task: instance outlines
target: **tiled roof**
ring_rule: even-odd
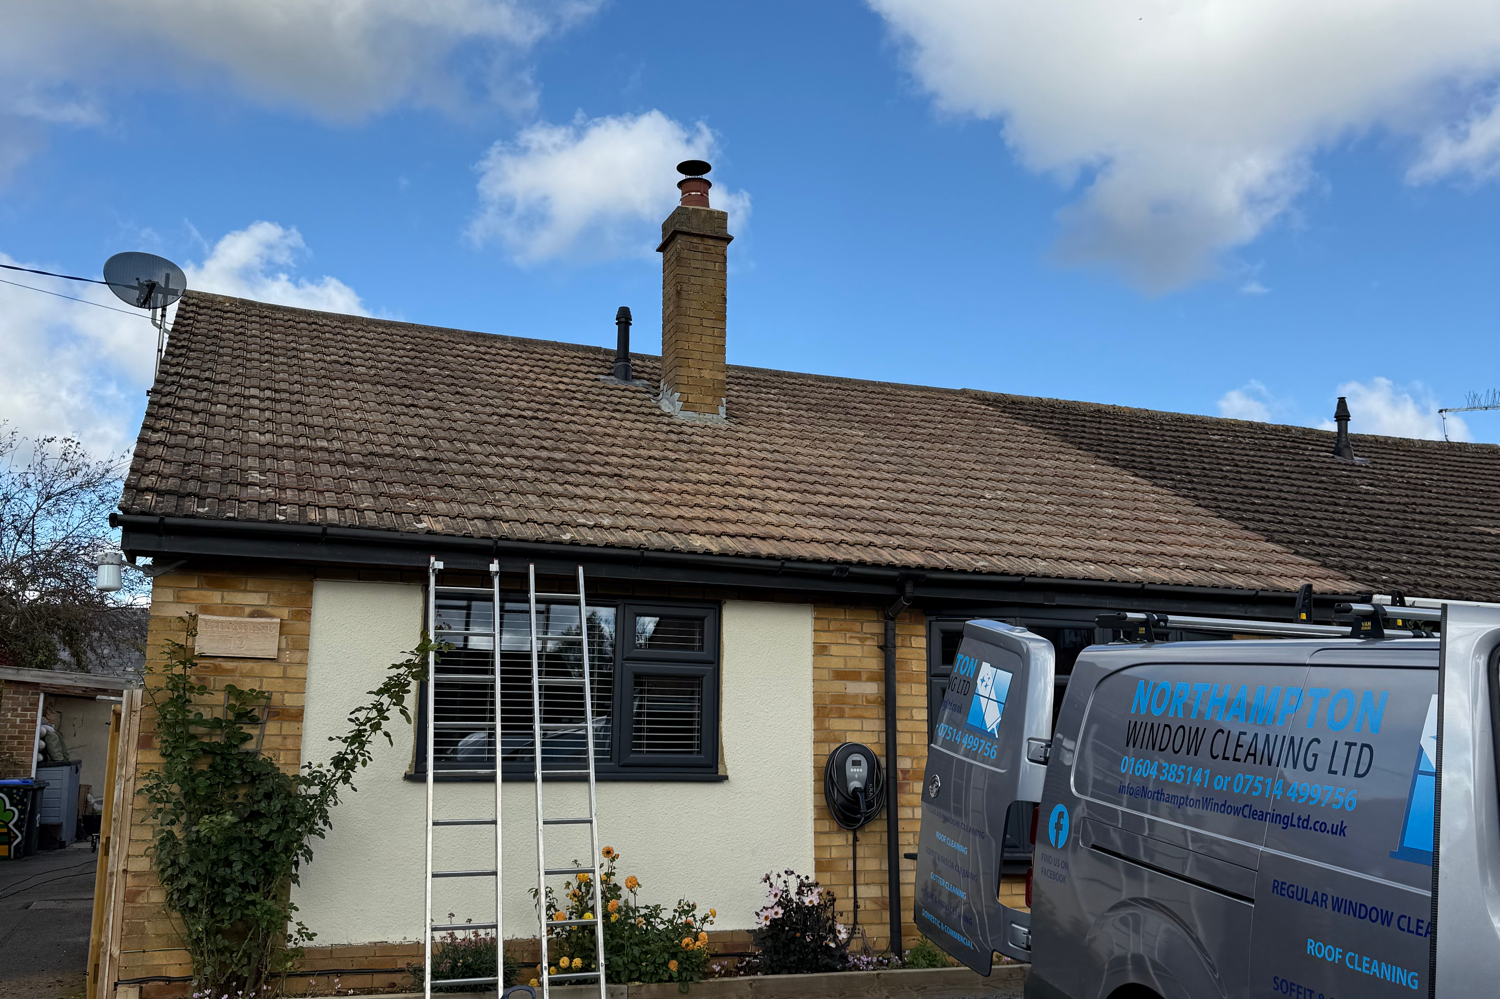
[[[1066,578],[1285,589],[1310,581],[1321,591],[1390,590],[1492,599],[1500,595],[1500,449],[1356,436],[1355,448],[1372,463],[1354,466],[1331,457],[1332,434],[1300,428],[730,366],[726,424],[685,422],[660,411],[650,390],[606,380],[613,354],[602,349],[293,309],[191,292],[182,301],[120,506],[125,513],[439,533],[474,537]],[[636,378],[655,384],[659,359],[636,354]]]

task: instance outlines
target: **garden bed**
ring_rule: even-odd
[[[876,999],[936,999],[979,996],[989,993],[1015,993],[1024,981],[1029,964],[997,965],[987,978],[966,968],[910,969],[841,972],[801,975],[773,975],[710,979],[691,984],[686,995],[695,999]],[[681,999],[683,994],[676,983],[609,985],[608,999]],[[599,994],[596,986],[555,986],[549,991],[554,999],[591,999]],[[494,996],[494,992],[446,995],[444,999],[483,999]],[[366,997],[366,999],[407,999],[402,996]]]

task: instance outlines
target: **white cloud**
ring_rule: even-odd
[[[217,242],[206,260],[200,266],[190,263],[184,267],[190,288],[289,306],[349,314],[369,315],[358,294],[338,279],[326,275],[315,281],[294,278],[282,269],[293,265],[306,250],[302,235],[294,228],[285,228],[273,222],[257,221],[244,229],[229,233]]]
[[[1023,165],[1070,185],[1083,178],[1087,189],[1062,215],[1061,255],[1070,262],[1105,264],[1147,291],[1162,292],[1213,273],[1224,251],[1247,244],[1286,212],[1313,176],[1309,159],[1322,147],[1377,126],[1413,136],[1438,130],[1412,177],[1427,181],[1457,170],[1492,177],[1500,127],[1493,109],[1452,133],[1440,131],[1500,72],[1500,6],[1489,0],[1259,0],[1253,4],[1225,0],[1050,0],[869,0],[903,44],[910,68],[946,112],[1003,121],[1005,138]]]
[[[477,102],[496,102],[520,111],[533,106],[536,92],[524,57],[537,42],[590,16],[603,0],[291,0],[145,0],[67,0],[61,3],[9,3],[0,37],[0,164],[26,156],[39,144],[34,136],[11,137],[21,121],[76,125],[98,124],[105,115],[95,100],[79,93],[188,84],[221,85],[259,103],[304,109],[329,119],[350,120],[404,104],[456,110]]]
[[[0,283],[0,419],[29,437],[76,435],[97,455],[118,454],[133,443],[153,371],[156,334],[145,313],[131,310],[103,288],[3,270],[1,278],[123,310],[116,312]],[[191,288],[316,309],[366,313],[357,293],[336,278],[298,279],[287,273],[306,248],[298,231],[264,221],[222,237],[201,264],[185,265]],[[53,271],[64,268],[20,261],[0,253],[0,261]]]
[[[1337,395],[1346,396],[1351,414],[1350,429],[1351,433],[1436,440],[1443,440],[1443,421],[1438,412],[1439,404],[1421,384],[1400,388],[1387,378],[1375,377],[1367,383],[1352,381],[1339,385]],[[1456,441],[1471,440],[1469,428],[1459,416],[1450,414],[1447,418],[1447,438]],[[1333,430],[1337,425],[1329,419],[1320,424],[1320,429]]]
[[[1451,175],[1464,175],[1473,182],[1477,183],[1500,178],[1500,90],[1486,104],[1475,107],[1463,121],[1449,128],[1438,129],[1428,136],[1421,156],[1408,172],[1407,178],[1410,183],[1432,182]]]
[[[1262,422],[1269,422],[1271,418],[1271,397],[1265,386],[1258,381],[1252,380],[1243,387],[1231,390],[1218,400],[1217,406],[1220,416],[1235,419]]]
[[[651,252],[659,239],[659,225],[677,201],[675,164],[689,158],[712,159],[716,146],[714,134],[701,122],[689,129],[654,109],[643,114],[587,119],[580,116],[567,126],[540,123],[523,130],[514,142],[496,142],[478,166],[480,209],[468,232],[477,243],[498,239],[518,262],[531,263],[567,256],[596,260]],[[715,187],[710,195],[714,207],[730,211],[732,224],[742,224],[750,209],[749,195]]]

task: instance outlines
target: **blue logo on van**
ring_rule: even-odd
[[[970,727],[997,737],[999,727],[1013,674],[982,662],[977,673],[974,694],[966,721]]]
[[[1421,736],[1398,847],[1390,857],[1430,866],[1432,861],[1435,808],[1437,697],[1434,693],[1431,699]]]
[[[1066,806],[1059,803],[1053,810],[1049,818],[1047,832],[1049,841],[1054,848],[1061,849],[1066,843],[1069,832],[1069,815]]]

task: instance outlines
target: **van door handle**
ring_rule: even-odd
[[[1046,766],[1050,758],[1050,740],[1028,739],[1026,749],[1026,757],[1028,761]]]

